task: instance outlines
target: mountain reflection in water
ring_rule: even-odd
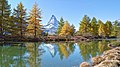
[[[79,67],[79,64],[84,61],[91,62],[91,58],[96,56],[98,55],[102,55],[103,51],[108,50],[106,49],[110,49],[107,46],[108,42],[109,43],[113,41],[94,41],[90,42],[82,42],[78,43],[68,42],[63,42],[49,43],[45,43],[29,42],[25,43],[27,42],[19,43],[1,43],[0,50],[0,67],[70,67],[75,66]]]

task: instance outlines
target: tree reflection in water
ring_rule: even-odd
[[[25,65],[26,65],[25,62],[22,56],[25,53],[25,48],[21,46],[19,46],[19,45],[22,45],[22,44],[19,44],[19,45],[17,44],[18,46],[16,46],[16,44],[1,44],[2,46],[0,46],[0,53],[1,55],[0,55],[0,67],[10,67],[11,65],[12,67],[26,67]],[[19,46],[19,47],[18,47]]]
[[[97,55],[101,55],[105,50],[110,49],[107,46],[107,44],[110,42],[108,41],[94,41],[90,42],[81,42],[77,43],[71,42],[59,42],[51,43],[45,44],[47,43],[42,43],[42,44],[37,42],[21,43],[17,43],[7,44],[3,43],[5,44],[0,44],[1,45],[0,48],[0,67],[41,67],[46,65],[43,65],[48,63],[47,67],[51,65],[54,65],[54,63],[49,64],[49,62],[54,61],[52,62],[61,63],[66,64],[68,67],[70,64],[70,61],[74,61],[75,62],[71,62],[71,64],[75,65],[80,63],[81,62],[86,61],[90,61],[91,58],[97,56]]]
[[[67,42],[69,43],[58,43],[58,49],[61,60],[63,59],[63,56],[67,59],[70,54],[73,53],[75,48],[74,43],[73,43]]]
[[[80,53],[85,61],[87,61],[91,59],[91,57],[94,57],[98,55],[101,55],[103,52],[104,51],[108,49],[107,45],[107,41],[91,41],[93,42],[88,42],[78,43],[79,49],[80,49]]]
[[[13,44],[3,44],[5,43],[1,44],[2,45],[4,46],[0,46],[0,55],[1,53],[0,58],[0,67],[41,67],[40,63],[41,61],[41,57],[39,57],[43,54],[44,50],[43,49],[39,47],[39,43],[27,43]]]
[[[26,43],[26,47],[30,55],[28,59],[29,65],[29,67],[41,67],[41,57],[40,57],[44,52],[45,51],[41,48],[40,47],[40,43]]]
[[[104,51],[109,49],[107,44],[110,42],[103,41],[99,41],[98,43],[99,55],[103,53]]]

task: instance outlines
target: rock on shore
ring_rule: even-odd
[[[82,62],[80,66],[81,67],[90,67],[90,64],[86,62]]]
[[[99,56],[95,57],[92,58],[92,67],[120,67],[120,47],[116,47],[110,50],[108,50],[103,53],[103,56]],[[84,62],[80,64],[80,67],[90,67],[90,64],[86,62]]]

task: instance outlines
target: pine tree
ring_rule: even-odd
[[[97,21],[95,17],[94,16],[90,24],[90,29],[91,27],[90,31],[92,34],[93,35],[97,35],[98,34],[98,30]]]
[[[59,22],[58,31],[57,29],[57,34],[60,34],[62,28],[64,24],[64,21],[62,17],[61,18]]]
[[[6,34],[4,33],[8,31],[6,30],[10,29],[7,27],[9,27],[8,23],[9,24],[8,18],[9,18],[11,12],[10,7],[10,5],[9,5],[7,0],[0,0],[0,34],[2,37],[3,33]]]
[[[33,6],[33,7],[29,14],[30,14],[29,17],[29,24],[27,28],[28,32],[31,32],[31,30],[34,34],[33,33],[34,37],[35,38],[36,38],[38,34],[39,36],[41,33],[41,29],[40,31],[41,24],[38,22],[41,22],[41,9],[37,7],[37,6],[36,2]]]
[[[16,22],[15,23],[17,27],[17,28],[16,32],[17,30],[20,35],[22,39],[23,35],[24,34],[25,34],[27,22],[26,21],[26,10],[23,5],[22,2],[20,2],[17,7],[18,8],[14,9],[13,15],[16,19]]]
[[[88,33],[90,30],[90,18],[86,15],[85,15],[82,20],[80,24],[79,31],[81,33]]]
[[[61,31],[59,35],[62,36],[67,36],[71,35],[71,31],[70,33],[71,28],[69,23],[68,22],[67,20],[64,25],[61,30]]]

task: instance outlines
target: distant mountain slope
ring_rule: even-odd
[[[48,25],[45,25],[43,26],[44,30],[45,33],[46,31],[49,35],[53,35],[56,34],[58,27],[58,23],[59,23],[55,16],[53,14],[50,20],[47,24]]]

